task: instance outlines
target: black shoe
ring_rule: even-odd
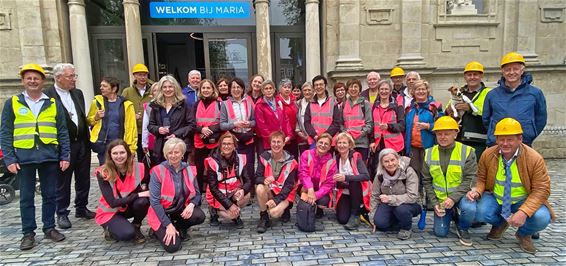
[[[474,222],[473,224],[472,222],[471,228],[479,228],[483,226],[484,225],[486,225],[486,223],[482,222]]]
[[[115,243],[113,242],[117,242],[117,240],[113,237],[111,233],[108,229],[109,228],[105,228],[104,231],[104,235],[105,241]]]
[[[62,215],[57,217],[57,223],[59,228],[62,229],[68,229],[72,227],[72,225],[67,215]]]
[[[259,222],[257,226],[257,231],[258,233],[262,233],[266,232],[267,228],[268,228],[271,226],[271,222],[268,214],[267,211],[264,211],[260,213],[260,218]]]
[[[324,231],[325,228],[323,223],[315,222],[315,231],[320,232],[320,231]]]
[[[242,229],[244,228],[244,224],[240,217],[239,216],[236,218],[231,220],[234,222],[234,223],[237,229]]]
[[[531,238],[536,240],[540,239],[540,235],[539,232],[535,232],[537,233],[533,233],[531,237]]]
[[[473,244],[469,233],[468,230],[465,230],[457,229],[457,234],[459,238],[460,243],[465,246],[472,246]]]
[[[179,231],[179,235],[180,239],[184,242],[185,241],[190,240],[190,236],[188,232],[188,229],[182,229]]]
[[[318,206],[316,210],[315,218],[318,219],[322,218],[324,216],[324,212],[322,208],[318,208]]]
[[[95,218],[96,215],[95,212],[93,212],[87,209],[85,209],[81,211],[76,211],[75,217],[78,218],[91,219]]]
[[[220,225],[218,213],[217,215],[217,209],[211,208],[209,208],[210,218],[210,225],[213,226],[218,226]]]
[[[134,243],[138,244],[142,244],[142,243],[146,242],[146,239],[144,235],[142,234],[141,229],[141,225],[134,224],[135,230],[135,232]]]
[[[286,208],[280,218],[280,220],[282,223],[286,223],[290,221],[291,217],[290,210],[289,206],[288,208]]]
[[[357,215],[351,215],[349,219],[347,224],[344,225],[344,228],[348,230],[356,230],[359,228],[360,224],[359,216]]]
[[[65,239],[65,235],[64,235],[54,228],[52,228],[44,232],[44,236],[46,239],[50,239],[55,242],[59,242]]]
[[[34,247],[35,239],[35,233],[31,232],[33,233],[28,233],[23,236],[21,240],[20,246],[20,250],[29,250],[33,248]]]

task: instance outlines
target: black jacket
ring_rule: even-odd
[[[69,136],[71,142],[78,141],[82,142],[86,145],[90,145],[90,133],[86,117],[84,96],[81,90],[76,88],[69,91],[77,113],[78,121],[78,125],[75,125],[71,118],[69,112],[62,103],[59,95],[56,91],[55,87],[51,87],[42,91],[49,97],[54,98],[58,101],[65,111],[65,115]]]
[[[284,183],[280,193],[273,196],[273,201],[277,204],[287,199],[287,198],[295,186],[296,182],[298,178],[297,174],[298,172],[298,163],[297,166],[293,171],[292,170]],[[264,184],[265,177],[264,173],[265,169],[264,165],[260,162],[258,162],[257,167],[255,174],[255,184]],[[284,152],[284,159],[283,164],[285,165],[293,162],[294,158],[292,155],[285,151]],[[263,159],[267,160],[271,159],[272,155],[271,151],[266,151],[260,155]],[[274,176],[275,180],[279,178],[279,176]]]
[[[219,190],[217,173],[211,169],[207,169],[205,173],[206,179],[209,186],[210,191],[214,198],[227,210],[234,204],[230,198]],[[209,158],[214,159],[219,166],[219,170],[222,174],[233,168],[238,168],[239,161],[236,150],[234,151],[231,158],[227,160],[219,153],[218,149],[214,149],[211,154]],[[252,177],[248,172],[246,167],[244,166],[242,170],[242,174],[236,177],[240,180],[240,188],[244,189],[244,194],[248,194],[251,190],[253,186]],[[236,171],[236,175],[238,175],[239,169]]]

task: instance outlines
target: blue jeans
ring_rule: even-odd
[[[409,204],[405,203],[398,206],[391,206],[387,204],[380,203],[377,207],[375,214],[373,218],[374,223],[377,229],[381,231],[396,231],[400,229],[405,230],[410,230],[412,226],[412,218],[418,216],[421,212],[421,206],[416,203]]]
[[[57,188],[57,181],[59,172],[59,162],[47,162],[39,164],[32,164],[20,165],[21,168],[18,174],[20,182],[20,210],[22,225],[22,231],[24,235],[33,232],[37,227],[35,219],[35,206],[34,202],[36,178],[36,171],[39,175],[42,200],[42,220],[44,232],[55,227],[55,219]]]
[[[484,192],[481,199],[477,202],[476,219],[477,222],[485,222],[491,224],[496,227],[500,226],[504,222],[504,218],[501,215],[501,206],[497,201],[493,193],[491,192]],[[531,235],[546,228],[549,224],[551,220],[550,212],[545,205],[542,205],[532,216],[527,218],[525,223],[517,231],[517,235],[524,236]],[[524,202],[524,200],[511,205],[511,212],[516,213]]]
[[[458,217],[455,221],[458,229],[463,230],[468,230],[474,220],[475,215],[475,211],[471,211],[469,205],[475,205],[475,203],[468,200],[464,195],[459,202],[455,203],[453,208],[449,209],[446,209],[446,214],[442,217],[437,216],[434,212],[434,225],[433,229],[436,236],[440,237],[444,237],[448,235],[450,227],[450,224],[454,217],[456,211],[460,210]]]

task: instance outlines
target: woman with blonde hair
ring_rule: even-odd
[[[189,137],[194,127],[194,122],[191,110],[185,103],[185,97],[182,92],[181,87],[174,77],[170,75],[166,75],[161,78],[158,83],[158,88],[156,96],[149,105],[151,109],[148,127],[148,131],[155,136],[153,155],[155,159],[154,165],[156,165],[164,161],[163,146],[168,139],[176,137],[185,140],[187,145],[189,145]]]

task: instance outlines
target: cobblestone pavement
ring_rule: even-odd
[[[368,227],[354,232],[347,231],[336,222],[332,211],[327,211],[323,222],[326,228],[324,232],[308,233],[299,232],[294,225],[294,212],[291,222],[283,225],[276,221],[273,228],[262,234],[255,233],[259,212],[256,206],[245,207],[242,214],[246,229],[238,230],[227,223],[218,227],[209,227],[208,220],[202,225],[193,228],[190,240],[184,242],[181,250],[173,254],[166,254],[155,240],[151,240],[142,245],[130,243],[106,243],[103,237],[103,230],[92,221],[76,219],[73,210],[70,216],[73,228],[62,231],[68,238],[57,244],[43,238],[40,228],[36,232],[37,245],[31,251],[19,251],[21,230],[18,197],[11,203],[0,207],[0,265],[9,264],[36,265],[48,264],[89,265],[177,265],[181,264],[216,265],[246,265],[250,264],[289,265],[339,264],[356,265],[394,265],[423,264],[472,265],[528,264],[566,265],[566,211],[566,174],[563,170],[566,166],[566,160],[548,161],[552,182],[552,193],[550,201],[559,218],[541,233],[541,239],[534,242],[540,251],[534,256],[521,251],[514,236],[514,229],[508,230],[501,241],[489,241],[484,239],[491,226],[470,230],[474,244],[471,248],[463,246],[457,240],[454,225],[448,238],[438,238],[432,235],[432,214],[428,214],[427,228],[423,231],[414,231],[412,239],[405,241],[397,240],[395,234],[380,233],[372,234]],[[89,207],[94,211],[99,197],[98,186],[93,178]],[[37,225],[41,228],[40,209],[41,198],[36,196]],[[142,229],[146,233],[148,226],[144,225]]]

